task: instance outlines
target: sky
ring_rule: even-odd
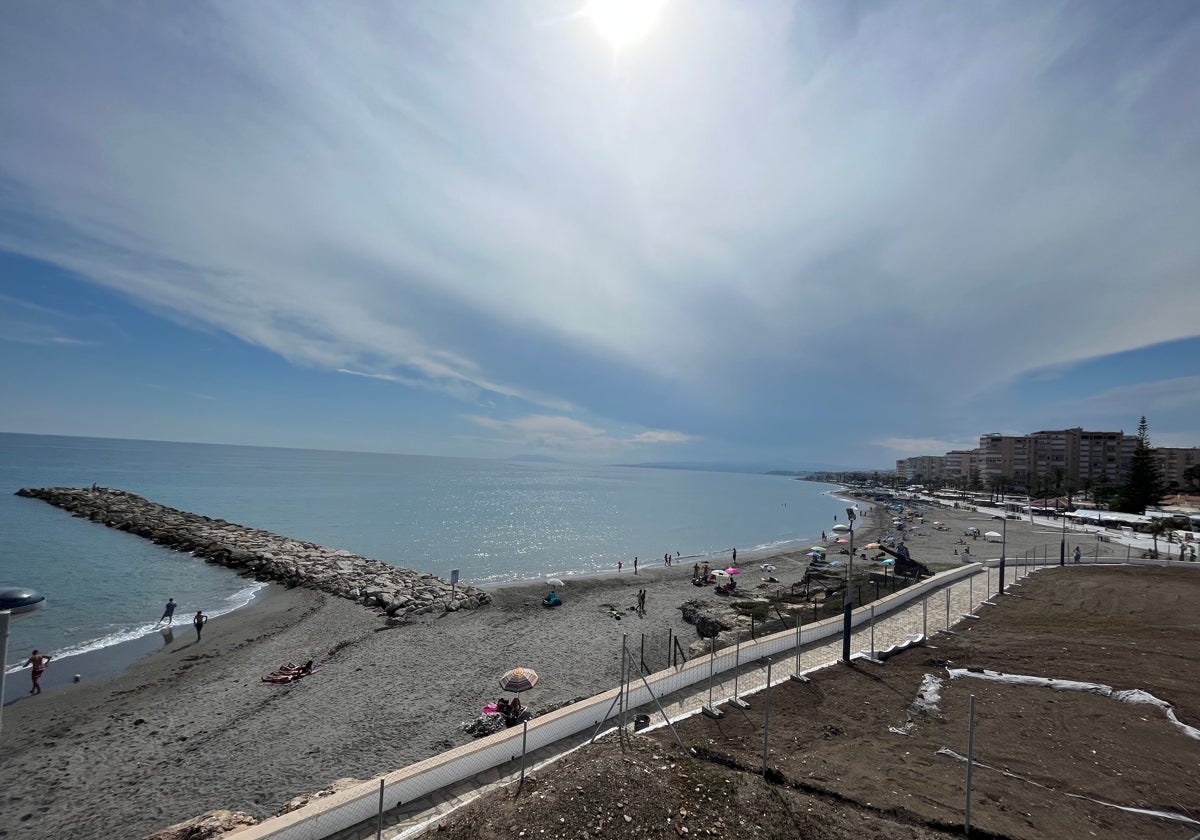
[[[1154,445],[1200,446],[1200,9],[1194,2],[802,2],[695,0],[537,0],[326,3],[26,3],[8,7],[0,34],[0,431],[501,458],[531,454],[587,463],[673,462],[890,468],[897,458],[975,447],[981,434],[1075,427],[1133,432],[1146,414]]]

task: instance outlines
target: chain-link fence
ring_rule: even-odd
[[[302,809],[242,831],[245,840],[299,840],[388,838],[399,840],[417,831],[424,823],[474,797],[487,786],[521,781],[526,773],[606,731],[622,732],[652,724],[666,725],[700,711],[719,715],[719,708],[786,678],[804,679],[804,673],[832,664],[842,658],[843,616],[839,614],[799,623],[757,638],[739,638],[731,645],[684,659],[682,642],[677,638],[623,637],[623,675],[617,687],[389,774],[377,780],[335,792]],[[999,565],[992,561],[946,571],[855,608],[851,617],[851,655],[880,658],[966,619],[1001,586]],[[1016,585],[1039,567],[1058,564],[1057,545],[1005,560],[1003,586]],[[1163,561],[1137,561],[1166,566]]]

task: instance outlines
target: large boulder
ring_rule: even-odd
[[[327,797],[343,790],[364,784],[366,780],[349,777],[336,779],[328,786],[319,791],[298,796],[290,800],[282,806],[277,815],[286,814],[304,807],[321,798]]]
[[[256,819],[248,814],[226,810],[213,810],[146,836],[143,840],[216,840],[258,823]]]
[[[695,601],[689,601],[681,606],[682,616],[685,621],[692,624],[696,627],[698,635],[702,638],[714,638],[722,632],[732,629],[736,621],[736,615],[730,607],[716,607]]]

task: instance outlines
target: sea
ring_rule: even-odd
[[[114,669],[122,658],[85,656],[122,645],[138,654],[170,642],[173,631],[155,625],[169,596],[179,604],[174,623],[179,633],[190,632],[189,618],[199,608],[213,619],[250,603],[263,585],[202,560],[68,514],[43,502],[14,495],[22,487],[98,485],[130,491],[168,506],[333,547],[446,578],[456,569],[464,582],[477,585],[617,572],[617,562],[661,565],[667,552],[687,563],[744,552],[809,545],[844,509],[832,486],[775,475],[295,449],[1,433],[0,438],[0,587],[31,587],[47,598],[43,608],[11,624],[6,667],[10,674],[37,648],[55,656],[50,669],[59,675],[81,669],[89,679]]]

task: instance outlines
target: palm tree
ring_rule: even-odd
[[[1158,556],[1157,538],[1164,533],[1173,535],[1174,526],[1170,519],[1166,517],[1154,517],[1147,527],[1147,531],[1152,535],[1153,543],[1153,554],[1156,560]]]

